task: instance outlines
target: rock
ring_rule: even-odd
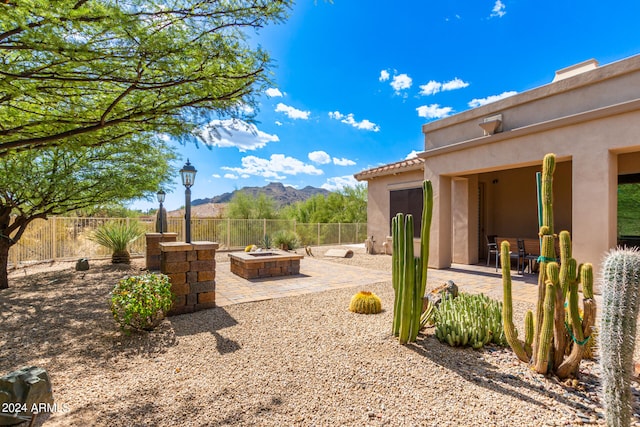
[[[353,251],[349,249],[329,249],[325,254],[324,256],[327,257],[346,258],[349,258],[353,257]]]
[[[82,258],[78,260],[75,266],[75,270],[78,271],[85,271],[89,270],[89,264],[88,259],[84,258]]]
[[[29,417],[32,415],[31,410],[35,408],[39,410],[40,405],[53,404],[53,399],[51,383],[48,374],[44,369],[33,366],[24,368],[10,373],[0,378],[0,403],[4,409],[5,404],[12,403],[14,407],[20,409],[18,415],[22,417]],[[24,420],[4,414],[0,414],[0,425],[10,425],[18,423]]]
[[[448,294],[455,298],[457,297],[458,293],[458,287],[453,281],[449,280],[444,284],[434,289],[428,293],[426,297],[433,305],[437,307],[440,303],[442,299],[444,294]]]

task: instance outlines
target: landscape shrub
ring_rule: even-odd
[[[120,280],[113,290],[111,298],[111,310],[115,320],[123,330],[133,329],[140,330],[152,330],[163,320],[170,309],[173,301],[173,295],[170,289],[171,285],[168,276],[161,274],[154,274],[149,273],[142,275],[128,277]]]
[[[299,236],[295,232],[288,230],[280,230],[274,234],[272,241],[272,245],[278,248],[282,248],[286,250],[294,250],[300,246],[299,240],[300,242]]]

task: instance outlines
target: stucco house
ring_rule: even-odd
[[[398,212],[421,214],[421,181],[431,179],[434,190],[434,204],[429,265],[433,268],[449,268],[451,263],[474,264],[486,257],[486,235],[536,238],[538,231],[536,185],[535,175],[540,169],[545,153],[556,153],[558,162],[554,180],[554,206],[556,231],[567,229],[572,233],[575,258],[580,262],[592,262],[598,271],[605,251],[617,245],[617,182],[640,182],[640,55],[601,66],[593,59],[556,72],[553,82],[513,96],[423,125],[424,151],[415,158],[363,171],[355,175],[356,180],[368,182],[368,235],[374,238],[376,251],[382,251],[390,233],[391,218]]]

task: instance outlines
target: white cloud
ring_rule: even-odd
[[[347,175],[345,176],[328,178],[326,182],[320,187],[330,191],[337,191],[342,189],[346,187],[355,187],[359,182],[351,175]]]
[[[500,0],[496,0],[496,1],[493,7],[492,12],[489,17],[503,17],[506,13],[505,8],[506,10],[506,5]]]
[[[282,97],[283,95],[279,89],[275,88],[268,88],[265,92],[265,94],[269,97]]]
[[[336,165],[341,166],[352,166],[356,164],[355,162],[349,159],[343,158],[338,158],[334,157],[333,159],[333,163]]]
[[[390,84],[396,92],[400,92],[402,90],[410,88],[412,85],[412,79],[406,74],[400,74],[394,76]]]
[[[292,157],[288,157],[282,154],[274,154],[268,159],[261,158],[254,156],[243,157],[241,161],[243,167],[222,167],[223,170],[227,170],[231,172],[243,175],[260,176],[265,178],[283,180],[289,175],[305,174],[310,175],[323,175],[323,171]]]
[[[308,120],[310,113],[310,111],[303,111],[290,106],[286,105],[282,103],[278,103],[275,110],[277,112],[282,112],[290,118],[293,119],[299,119]]]
[[[419,94],[426,96],[435,94],[441,91],[447,91],[459,89],[469,86],[469,83],[462,80],[456,77],[452,80],[445,82],[429,81],[427,84],[419,86],[421,90]]]
[[[420,85],[419,88],[421,89],[420,94],[421,95],[429,96],[434,94],[440,92],[442,85],[442,83],[433,80],[428,82],[428,83],[424,85]]]
[[[308,157],[312,162],[320,164],[327,164],[331,162],[331,156],[325,152],[323,151],[315,151],[310,153],[309,152]]]
[[[275,124],[278,126],[282,126],[282,122],[278,121],[275,121]]]
[[[271,142],[275,142],[279,141],[278,135],[271,135],[259,130],[255,125],[236,119],[228,119],[224,120],[214,120],[195,133],[206,145],[218,147],[236,147],[241,152],[262,148]]]
[[[383,82],[389,80],[390,76],[389,72],[385,70],[381,70],[379,78],[379,81]]]
[[[221,178],[221,175],[217,174],[212,174],[212,177],[215,178]]]
[[[341,122],[349,125],[357,129],[366,130],[376,132],[378,132],[380,129],[378,125],[366,119],[359,122],[357,122],[354,118],[353,112],[346,115],[343,114],[338,111],[328,113],[329,117],[336,120],[340,120]]]
[[[224,175],[224,178],[229,179],[238,179],[238,176],[231,173],[228,173]]]
[[[470,107],[474,108],[488,104],[517,94],[519,92],[513,91],[506,91],[501,94],[497,95],[492,95],[485,98],[476,99],[472,99],[468,104]]]
[[[442,84],[442,89],[443,91],[447,91],[459,89],[464,88],[469,86],[469,83],[462,80],[456,77],[455,79],[449,81]]]
[[[419,152],[420,151],[412,150],[405,158],[405,160],[416,158],[418,157],[417,155]]]
[[[442,107],[438,104],[432,104],[428,106],[421,106],[415,109],[418,111],[418,116],[431,119],[434,118],[438,119],[440,118],[447,117],[454,110],[450,107]]]

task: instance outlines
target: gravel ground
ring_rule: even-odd
[[[510,350],[490,346],[481,351],[455,348],[439,343],[428,328],[415,344],[401,346],[391,334],[393,291],[389,282],[372,285],[369,289],[381,297],[385,311],[378,315],[360,315],[348,312],[349,299],[358,289],[346,289],[224,307],[166,319],[154,333],[125,335],[117,330],[108,309],[108,293],[119,278],[139,271],[143,260],[135,260],[131,267],[114,266],[97,260],[87,273],[73,271],[73,264],[59,263],[11,272],[10,289],[0,292],[0,372],[5,373],[31,364],[46,368],[52,380],[60,411],[39,417],[38,426],[211,426],[230,425],[379,426],[522,426],[604,424],[597,391],[598,367],[591,361],[583,361],[578,386],[572,387],[537,374],[518,361]],[[390,269],[390,256],[364,254],[358,247],[353,258],[333,261],[376,269]],[[527,304],[514,304],[516,324],[521,324]],[[640,412],[640,397],[636,383],[635,394],[636,412]],[[225,254],[220,254],[218,269],[229,259]],[[317,255],[328,248],[313,248]]]

